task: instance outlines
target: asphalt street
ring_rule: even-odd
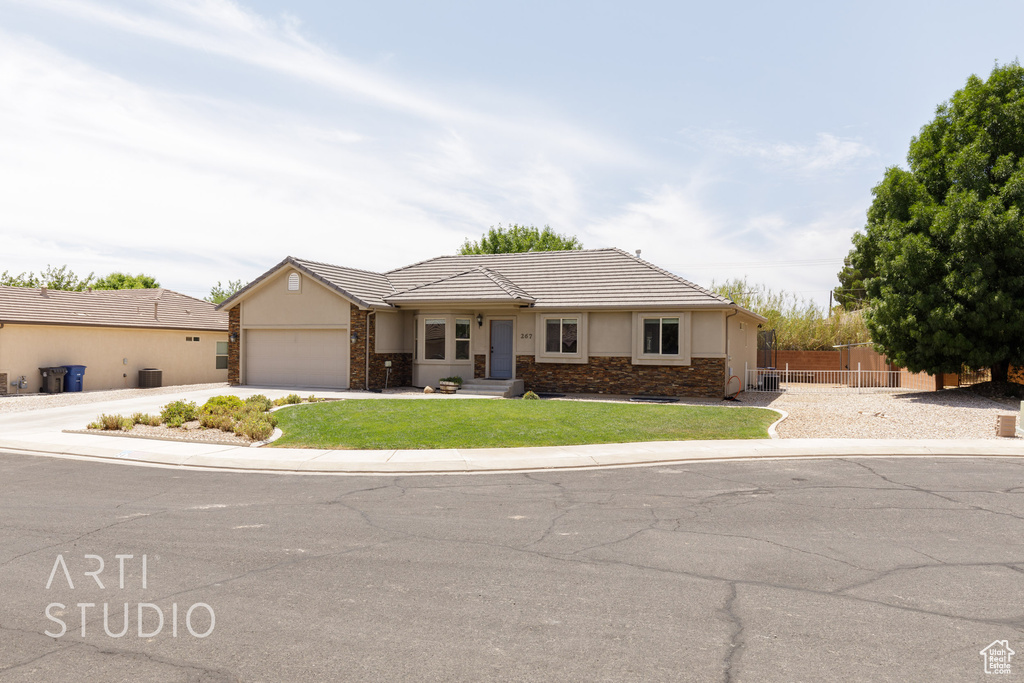
[[[712,463],[541,473],[410,476],[307,476],[186,471],[0,453],[0,681],[964,681],[987,680],[981,650],[997,639],[1022,652],[1008,679],[1024,675],[1024,460],[1013,458],[848,458]]]

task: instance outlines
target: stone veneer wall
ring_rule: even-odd
[[[474,378],[486,378],[486,355],[480,354],[476,354],[474,357]]]
[[[724,397],[725,373],[725,360],[720,358],[693,358],[690,366],[667,366],[633,365],[630,357],[591,357],[588,364],[536,363],[533,356],[516,356],[516,376],[524,381],[526,390],[555,393],[585,393],[720,398]]]
[[[358,336],[355,344],[350,344],[350,388],[356,390],[366,387],[366,354],[367,344],[371,350],[375,347],[375,334],[376,322],[375,317],[369,327],[367,324],[368,312],[352,304],[350,318],[350,332]],[[369,362],[369,389],[383,389],[387,380],[387,387],[412,386],[412,353],[377,353],[371,351]],[[389,359],[392,363],[390,378],[384,363]]]
[[[228,362],[228,382],[231,386],[240,384],[240,346],[241,342],[240,325],[240,303],[229,310],[229,323]],[[231,335],[234,335],[236,341],[230,341]]]
[[[5,396],[9,394],[9,389],[8,374],[5,372],[0,373],[0,396]]]

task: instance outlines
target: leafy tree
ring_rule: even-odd
[[[113,272],[105,277],[97,280],[92,284],[93,289],[106,290],[139,289],[159,288],[160,284],[151,276],[140,273],[137,275],[132,275],[120,272]]]
[[[811,301],[784,290],[774,291],[762,284],[751,284],[745,279],[729,279],[720,284],[712,283],[711,290],[728,298],[743,307],[767,318],[768,322],[763,324],[764,329],[775,330],[778,348],[798,350],[832,350],[833,345],[865,342],[870,340],[863,319],[862,311],[837,310],[831,314]]]
[[[909,171],[891,166],[875,189],[864,232],[855,236],[851,264],[867,277],[864,281],[870,303],[866,316],[873,340],[892,361],[913,371],[955,372],[964,364],[974,368],[991,367],[993,381],[1006,381],[1009,364],[1024,364],[1024,97],[1024,69],[1016,62],[994,68],[987,81],[972,75],[964,87],[937,108],[935,118],[912,139],[908,155]]]
[[[244,285],[240,279],[239,280],[229,281],[226,287],[219,281],[210,289],[210,295],[204,299],[215,304],[221,303],[242,289]]]
[[[542,231],[533,226],[521,226],[515,223],[504,229],[499,223],[497,228],[492,227],[481,238],[479,242],[465,241],[458,253],[463,255],[476,254],[516,253],[520,252],[539,251],[580,250],[584,247],[577,237],[557,234],[547,225]]]
[[[89,287],[94,279],[94,273],[90,274],[84,278],[80,278],[65,265],[58,268],[49,266],[37,277],[33,272],[14,274],[4,271],[0,276],[0,284],[11,286],[28,287],[45,287],[56,290],[82,291]]]

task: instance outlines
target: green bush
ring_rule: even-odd
[[[129,417],[125,417],[118,414],[109,415],[105,414],[101,414],[97,419],[97,421],[89,424],[87,428],[114,431],[122,430],[123,431],[129,431],[133,428],[135,423],[133,419]]]
[[[179,427],[186,422],[193,421],[198,419],[198,407],[194,402],[190,401],[178,400],[165,405],[161,411],[161,417],[164,423],[169,427]]]
[[[200,416],[207,415],[211,416],[232,415],[240,413],[245,405],[241,399],[236,396],[230,395],[225,396],[216,396],[211,398],[200,408],[199,412]]]
[[[162,418],[158,415],[149,415],[148,425],[155,427],[159,426],[162,422]]]
[[[298,404],[302,402],[302,398],[296,394],[289,394],[289,395],[274,400],[274,405],[277,406],[285,405]]]
[[[539,396],[535,392],[531,391],[527,391],[522,397],[522,399],[527,400],[539,400]]]
[[[270,410],[274,403],[267,397],[261,394],[256,394],[245,399],[245,403],[247,407],[254,407],[258,408],[260,412],[265,412]]]
[[[441,382],[451,382],[456,384],[460,386],[463,384],[463,378],[460,376],[452,376],[448,377],[444,377],[439,380]]]
[[[268,416],[261,414],[250,414],[234,425],[234,430],[235,434],[247,437],[255,441],[263,441],[270,437],[273,433],[274,427]]]
[[[131,417],[133,424],[148,424],[150,420],[150,416],[144,413],[136,412]]]

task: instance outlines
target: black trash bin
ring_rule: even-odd
[[[64,389],[63,379],[67,373],[67,369],[61,365],[54,367],[40,367],[39,370],[43,379],[43,384],[41,391],[45,393],[61,393]]]
[[[64,392],[79,392],[83,391],[84,385],[84,374],[87,367],[83,365],[64,365],[67,373],[64,378]]]

